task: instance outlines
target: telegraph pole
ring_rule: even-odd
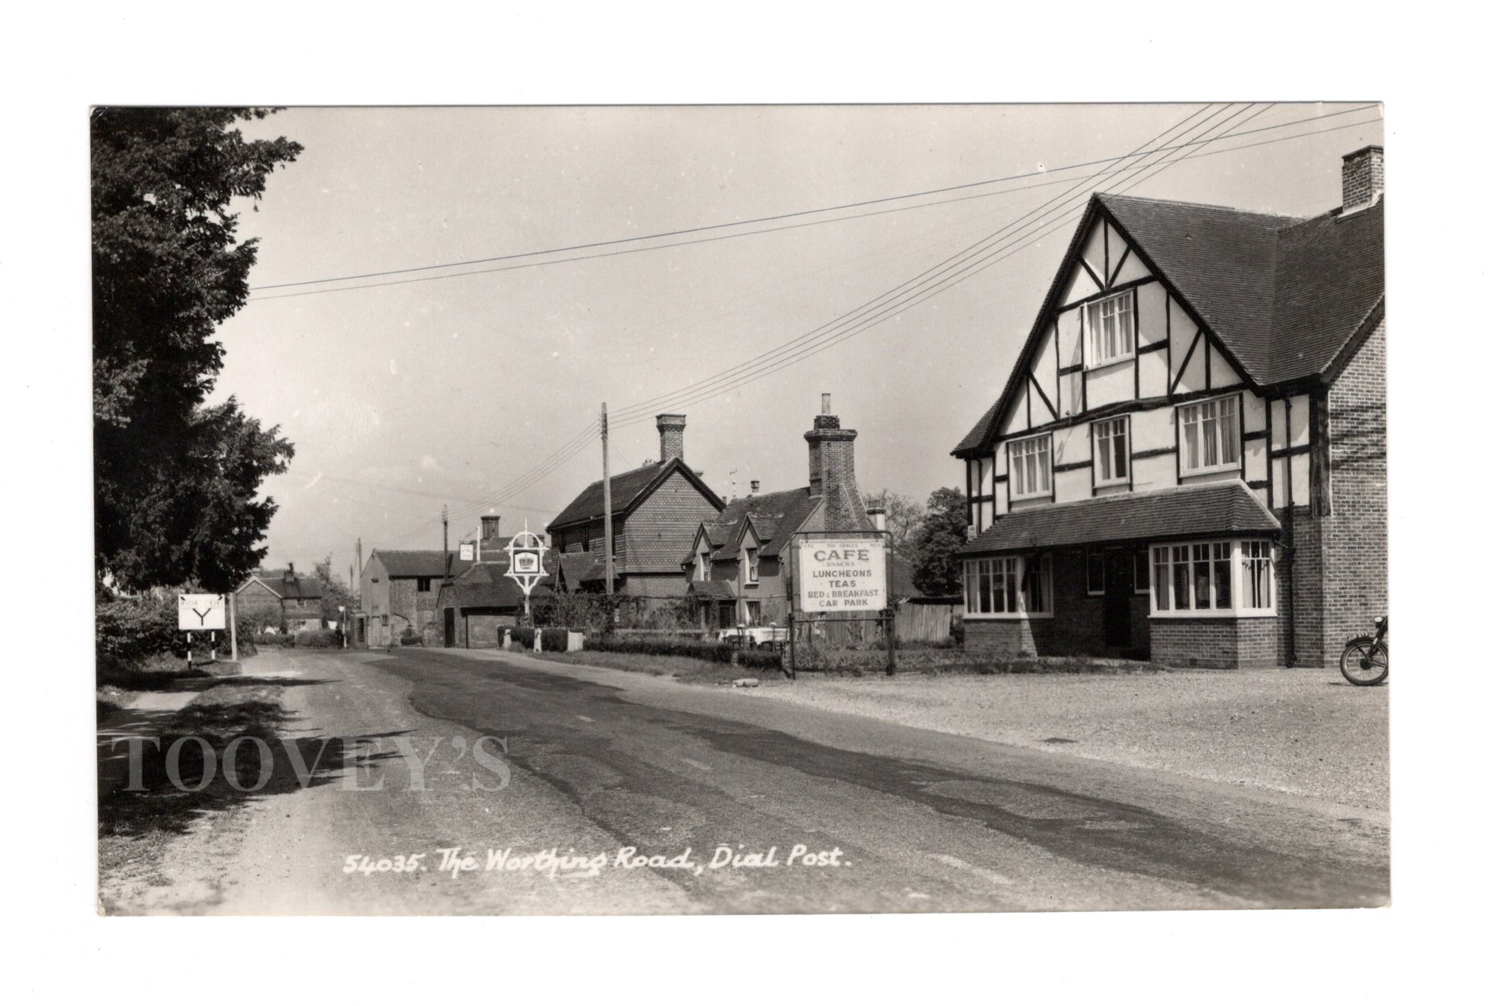
[[[449,583],[448,533],[448,509],[446,504],[443,505],[441,518],[442,522],[444,568],[443,583]]]
[[[606,594],[612,596],[614,591],[613,533],[612,522],[612,505],[610,481],[607,403],[601,403],[601,436],[603,456],[604,537],[605,567],[605,584]]]

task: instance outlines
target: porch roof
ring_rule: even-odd
[[[735,597],[734,591],[729,581],[715,580],[695,580],[690,583],[688,593],[693,596],[706,599],[717,598],[722,598],[726,599]]]
[[[1281,523],[1243,481],[1223,481],[1151,491],[1114,494],[1081,501],[1019,510],[997,518],[993,525],[957,551],[962,556],[1128,541],[1143,541],[1239,533],[1278,533]]]

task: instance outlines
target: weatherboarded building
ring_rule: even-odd
[[[683,460],[685,416],[667,413],[656,417],[660,441],[660,461],[610,477],[615,593],[636,600],[637,614],[646,615],[666,601],[681,601],[687,590],[680,565],[701,522],[719,515],[725,504]],[[602,479],[587,486],[547,527],[553,547],[561,554],[568,590],[604,590],[604,496]]]
[[[1096,193],[1086,210],[1008,381],[993,405],[952,453],[965,462],[971,540],[963,549],[966,649],[1003,653],[1127,655],[1173,664],[1228,667],[1334,663],[1346,638],[1365,631],[1387,607],[1386,426],[1382,148],[1368,147],[1344,158],[1342,206],[1306,220],[1209,206]]]

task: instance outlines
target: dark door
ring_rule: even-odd
[[[1105,553],[1104,634],[1106,646],[1127,648],[1132,645],[1131,599],[1134,592],[1134,572],[1131,552],[1124,550],[1110,550]]]
[[[454,647],[456,642],[455,617],[455,610],[450,607],[444,609],[444,647],[449,648]]]

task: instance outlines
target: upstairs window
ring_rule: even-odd
[[[1095,486],[1107,486],[1127,483],[1130,477],[1129,426],[1127,418],[1122,417],[1093,424],[1095,479]]]
[[[696,558],[696,579],[700,581],[707,581],[709,578],[709,571],[708,552],[706,549],[699,552]]]
[[[1184,474],[1189,474],[1238,469],[1240,465],[1241,449],[1238,397],[1232,396],[1181,407],[1179,413],[1181,440],[1181,469]]]
[[[429,593],[432,589],[432,577],[417,577],[416,587],[417,593]]]
[[[1041,436],[1013,442],[1009,446],[1011,499],[1016,500],[1048,496],[1052,493],[1051,438],[1050,433]]]
[[[748,548],[744,549],[744,582],[748,584],[758,583],[758,548]]]
[[[1135,351],[1135,332],[1133,290],[1092,302],[1086,306],[1088,366],[1097,367],[1132,358]]]

